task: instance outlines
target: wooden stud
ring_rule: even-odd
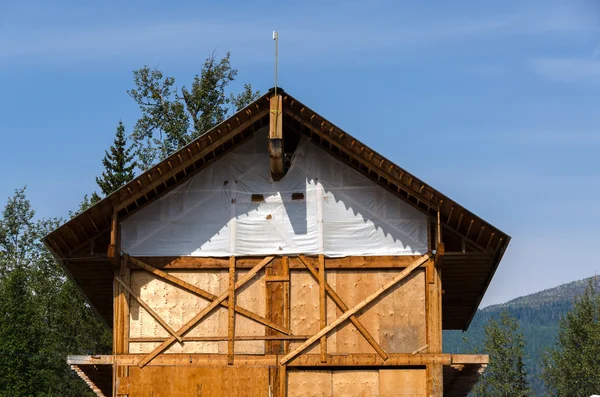
[[[283,284],[283,323],[284,327],[290,329],[291,325],[290,306],[290,288],[291,286],[289,282]],[[283,275],[283,277],[289,279],[289,256],[284,256],[281,260]],[[284,342],[284,352],[286,355],[289,351],[290,340],[286,339]]]
[[[353,308],[347,311],[340,316],[333,322],[314,335],[294,350],[282,358],[280,364],[284,365],[307,348],[313,343],[344,322],[351,316],[359,311],[377,298],[386,291],[394,286],[412,273],[412,271],[419,267],[430,258],[430,254],[425,254],[410,266],[406,268],[390,281],[362,301]]]
[[[279,368],[279,397],[287,397],[287,366],[285,365],[280,365]]]
[[[202,297],[212,302],[211,304],[217,301],[221,305],[228,308],[228,303],[225,303],[223,299],[219,301],[220,297],[219,297],[198,287],[153,267],[137,259],[126,254],[124,254],[124,258],[147,271],[176,285],[183,289]],[[264,318],[248,310],[235,305],[234,308],[236,312],[250,319],[286,334],[291,334],[291,331]],[[268,262],[274,258],[272,257],[268,257]],[[228,295],[228,292],[225,293],[225,299]]]
[[[355,315],[350,316],[350,320],[360,333],[383,359],[386,360],[388,356],[376,340],[372,337],[368,331]],[[330,286],[326,281],[325,286],[326,291],[342,312],[346,312],[350,309],[348,307],[339,296]],[[299,258],[309,271],[315,280],[319,281],[319,274],[306,257],[301,255]]]
[[[194,317],[178,330],[178,334],[184,335],[207,315],[225,300],[230,295],[228,290],[213,301]],[[271,256],[266,258],[258,264],[235,283],[235,289],[238,289],[244,285],[269,263],[275,258]],[[170,346],[175,340],[175,338],[171,337],[164,342],[140,361],[138,365],[143,367],[159,354]],[[288,334],[292,332],[284,328],[283,333]]]
[[[320,317],[320,329],[324,329],[327,325],[326,295],[326,290],[325,286],[326,282],[325,269],[325,259],[323,254],[320,254],[318,258],[319,262],[319,295]],[[327,336],[325,335],[320,338],[320,343],[321,359],[322,363],[327,361]]]
[[[234,349],[235,327],[235,264],[236,260],[234,256],[230,256],[229,281],[228,318],[228,364],[233,366],[234,360]]]

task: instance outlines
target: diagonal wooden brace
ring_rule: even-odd
[[[387,360],[389,356],[387,354],[355,315],[348,317],[352,323],[375,350],[383,360]],[[325,282],[325,289],[336,305],[344,312],[349,310],[348,306],[343,301],[327,282]],[[299,256],[300,261],[304,264],[315,279],[319,282],[319,274],[311,263],[302,255]]]
[[[175,277],[131,256],[124,254],[123,258],[141,268],[189,292],[193,293],[210,301],[216,301],[219,297],[194,285]],[[246,309],[237,306],[234,306],[235,313],[236,312],[243,316],[288,335],[292,333],[289,329],[276,324]],[[218,303],[228,309],[229,303],[222,300]]]
[[[295,357],[323,336],[327,334],[344,322],[350,317],[375,300],[386,291],[408,276],[417,268],[427,261],[430,257],[430,253],[424,255],[406,268],[392,280],[380,288],[353,308],[347,311],[326,327],[322,329],[297,348],[282,358],[279,364],[284,365]]]
[[[220,295],[207,306],[199,313],[178,330],[179,335],[184,335],[214,309],[225,301],[229,296],[229,290]],[[271,256],[266,258],[254,267],[240,279],[235,284],[234,289],[239,289],[255,276],[263,268],[275,258]],[[160,353],[165,350],[176,340],[174,337],[170,337],[159,346],[140,361],[138,365],[141,369]],[[290,335],[291,331],[286,331],[285,333]]]
[[[128,292],[129,296],[133,298],[164,328],[174,337],[181,343],[183,342],[182,337],[167,324],[162,318],[139,297],[118,277],[115,277],[116,281]]]

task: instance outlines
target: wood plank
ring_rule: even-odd
[[[294,350],[282,358],[281,364],[285,364],[299,354],[313,343],[348,319],[352,315],[356,313],[379,297],[383,293],[408,276],[412,271],[420,266],[430,258],[430,254],[426,254],[416,261],[410,266],[406,268],[397,276],[385,285],[381,287],[375,292],[353,308],[345,312],[332,323],[327,326]]]
[[[295,340],[307,340],[312,335],[250,335],[244,336],[236,335],[233,340],[240,341],[251,341],[274,340],[286,341]],[[219,341],[227,341],[230,336],[190,336],[181,338],[185,342]],[[129,339],[133,343],[156,342],[163,342],[168,338],[164,337],[134,337]]]
[[[181,336],[174,330],[145,302],[132,291],[125,283],[125,282],[118,277],[115,277],[116,281],[127,291],[130,297],[132,297],[166,330],[181,343],[183,340]]]
[[[279,397],[287,397],[288,393],[288,385],[287,366],[285,365],[281,365],[278,367],[279,375]]]
[[[324,255],[320,254],[318,260],[319,258],[319,296],[320,318],[320,329],[324,329],[327,325],[326,291],[325,284],[326,284],[325,271],[325,260]],[[326,363],[327,355],[327,336],[325,335],[320,338],[321,361]]]
[[[380,345],[373,337],[355,315],[350,316],[350,320],[360,333],[384,360],[389,357]],[[326,281],[325,283],[325,289],[334,302],[340,309],[344,313],[348,311],[348,307],[334,290],[330,286]],[[319,278],[319,274],[313,266],[304,256],[298,257],[317,281]]]
[[[226,299],[230,295],[228,290],[216,299],[182,327],[178,332],[179,334],[184,335],[209,313]],[[251,270],[239,280],[235,283],[235,289],[239,289],[250,280],[269,263],[275,258],[271,256],[266,258]],[[175,338],[171,337],[164,342],[140,361],[138,365],[142,367],[149,363],[154,358],[159,354],[170,346],[175,340]],[[292,333],[286,330],[285,334],[290,334]]]
[[[221,305],[228,308],[228,304],[215,295],[180,279],[151,266],[137,259],[126,254],[122,256],[127,260],[133,263],[147,271],[176,285],[183,289],[196,294],[212,302],[218,301],[216,305]],[[291,331],[264,318],[250,311],[235,305],[234,311],[250,319],[286,334],[291,334]],[[254,267],[255,268],[263,263],[263,261]],[[269,262],[275,257],[269,257]]]
[[[235,321],[235,256],[230,256],[229,281],[228,316],[228,364],[233,366],[234,360],[234,355]]]
[[[360,366],[422,366],[432,363],[439,363],[445,366],[456,364],[486,364],[489,360],[489,355],[455,354],[446,353],[440,354],[422,353],[414,355],[410,353],[399,353],[397,354],[389,354],[388,360],[384,360],[376,354],[328,355],[327,363],[322,363],[320,354],[302,354],[297,356],[289,362],[288,367],[337,367]],[[190,365],[195,366],[218,365],[227,366],[227,354],[167,354],[156,357],[150,365]],[[122,355],[71,355],[67,357],[67,365],[112,365],[117,362],[121,365],[136,366],[144,354],[124,354]],[[236,358],[236,365],[254,365],[277,366],[278,355],[274,354],[260,355],[248,355],[238,354]]]
[[[337,258],[327,258],[327,269],[371,269],[402,268],[408,266],[421,256],[418,255],[411,255],[407,256],[356,256]],[[149,257],[147,256],[135,256],[135,258],[158,269],[228,269],[229,265],[229,258],[217,257],[168,256]],[[260,262],[261,258],[251,257],[236,257],[236,269],[250,269]],[[304,265],[299,260],[297,256],[291,256],[289,259],[289,269],[304,269]],[[312,262],[317,263],[318,257],[304,256]],[[134,264],[129,264],[133,269],[138,267]]]
[[[283,283],[283,324],[286,328],[291,329],[290,303],[290,283]],[[290,257],[284,256],[281,261],[282,266],[283,276],[288,278],[288,280],[290,279],[289,258]],[[284,340],[283,353],[285,354],[289,353],[290,339]]]

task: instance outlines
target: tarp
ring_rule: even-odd
[[[266,128],[255,133],[254,137],[121,223],[122,249],[130,255],[143,256],[262,256],[266,255],[323,254],[330,257],[388,255],[409,255],[424,254],[427,250],[427,219],[425,215],[346,165],[330,156],[306,137],[302,138],[291,160],[291,166],[282,180],[277,182],[271,181]]]

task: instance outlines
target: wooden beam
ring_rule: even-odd
[[[287,397],[287,366],[285,365],[279,365],[279,397]]]
[[[376,354],[327,355],[327,363],[322,363],[320,354],[304,354],[297,356],[286,365],[293,368],[307,367],[349,367],[362,366],[366,367],[395,366],[422,366],[432,363],[436,363],[446,366],[462,364],[487,364],[489,360],[489,355],[461,354],[435,354],[421,353],[414,355],[410,353],[390,353],[389,358],[385,361]],[[159,356],[149,365],[164,366],[208,366],[212,365],[227,366],[227,354],[207,354],[190,353],[186,354],[167,354]],[[67,364],[72,365],[112,365],[116,363],[120,365],[135,366],[144,355],[140,354],[124,354],[122,355],[72,355],[67,357]],[[236,365],[277,366],[278,355],[274,354],[260,355],[253,355],[237,354],[236,359]]]
[[[327,258],[327,269],[374,269],[403,268],[409,265],[421,256],[419,255],[412,255],[408,256],[354,256],[339,258]],[[229,265],[229,258],[219,257],[202,257],[180,256],[151,257],[143,256],[136,256],[135,258],[156,268],[163,269],[228,269]],[[261,258],[251,257],[236,257],[236,269],[250,269],[260,262]],[[297,256],[289,256],[289,269],[304,269],[305,267],[300,261]],[[131,264],[132,269],[138,268],[135,264]],[[316,261],[318,257],[309,257]]]
[[[138,296],[127,286],[125,282],[118,277],[115,277],[116,281],[128,292],[129,296],[134,298],[159,324],[181,343],[183,342],[182,337],[165,322],[152,308],[148,306],[146,302],[144,301]]]
[[[159,277],[164,279],[181,288],[213,302],[219,299],[217,296],[196,286],[191,284],[151,266],[137,259],[126,254],[124,254],[124,258],[145,270]],[[277,330],[285,334],[291,334],[290,330],[276,324],[263,317],[256,314],[248,310],[235,305],[234,308],[237,313],[264,325]],[[223,299],[217,303],[227,308],[228,308],[228,304]],[[272,260],[273,257],[268,257]]]
[[[350,320],[361,334],[375,350],[383,360],[387,360],[388,355],[355,315],[350,316]],[[327,282],[325,282],[325,290],[342,312],[347,312],[349,308]],[[319,279],[319,274],[311,263],[304,256],[300,256],[299,259],[306,267],[317,282]]]
[[[311,345],[317,340],[347,320],[351,316],[375,300],[383,293],[411,274],[413,270],[414,270],[420,266],[430,258],[430,254],[426,254],[416,261],[410,266],[406,268],[390,281],[376,291],[358,304],[353,308],[344,313],[333,322],[310,338],[293,351],[282,358],[280,364],[284,365]]]
[[[291,285],[290,281],[283,284],[283,324],[286,328],[290,329],[291,325],[290,304],[290,289]],[[281,259],[282,268],[283,272],[283,276],[289,280],[290,275],[289,272],[289,257],[285,256]],[[290,339],[285,339],[283,349],[284,354],[289,353]]]
[[[235,327],[235,257],[231,255],[230,259],[229,278],[229,287],[228,310],[228,364],[233,366],[234,360],[234,349]]]
[[[225,300],[229,295],[229,291],[222,294],[182,327],[178,332],[180,335],[184,335],[207,315]],[[238,289],[244,285],[269,263],[273,260],[274,256],[271,256],[266,258],[258,264],[251,270],[247,273],[239,280],[235,283],[235,289]],[[141,360],[138,365],[142,367],[147,364],[159,354],[170,346],[175,340],[175,338],[171,337],[164,342]],[[291,331],[285,330],[284,334],[291,334]]]
[[[326,295],[326,290],[325,283],[326,285],[325,270],[325,260],[324,255],[320,254],[318,258],[319,262],[319,295],[320,317],[320,329],[324,329],[327,325]],[[323,335],[320,339],[321,361],[326,363],[327,357],[327,336]]]
[[[283,158],[284,153],[283,140],[282,107],[282,99],[281,95],[270,97],[270,115],[269,132],[268,149],[270,160],[271,177],[273,181],[279,181],[284,176],[285,172]]]
[[[291,341],[304,340],[308,339],[311,335],[263,335],[239,336],[240,335],[234,337],[234,341],[260,341],[264,340]],[[226,341],[229,340],[229,335],[225,336],[200,336],[182,337],[184,342],[222,341]],[[129,341],[138,343],[163,342],[168,338],[162,337],[138,337],[134,338],[130,338]]]

